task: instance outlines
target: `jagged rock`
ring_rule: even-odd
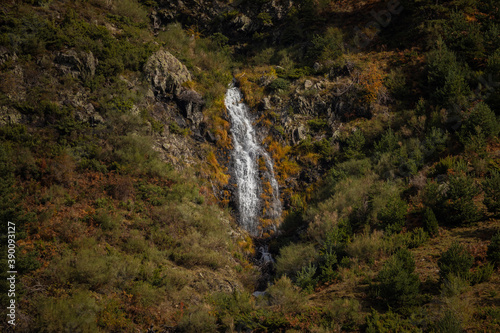
[[[23,120],[23,116],[18,110],[4,106],[3,105],[0,109],[0,125],[5,125],[18,124],[22,122]]]
[[[0,50],[0,65],[4,65],[7,61],[16,61],[18,58],[16,53],[14,52],[11,54],[9,49],[5,48],[2,47]]]
[[[156,93],[161,95],[170,97],[178,95],[181,92],[183,83],[191,80],[191,75],[187,68],[180,61],[167,51],[163,50],[159,50],[148,59],[145,65],[144,69],[146,76]]]
[[[70,50],[66,52],[59,52],[56,56],[54,60],[57,66],[64,74],[69,74],[75,77],[79,76],[84,79],[88,78],[92,78],[95,74],[96,68],[98,64],[98,61],[91,52],[83,52],[78,55],[75,50]]]
[[[260,106],[261,110],[268,110],[272,108],[270,100],[268,97],[264,97],[261,101]]]
[[[232,20],[232,24],[233,24],[237,31],[245,32],[249,32],[251,31],[252,21],[250,18],[244,15],[239,15]]]
[[[302,124],[301,124],[296,128],[295,128],[293,132],[292,139],[294,144],[298,144],[298,143],[306,138],[306,129],[304,125]]]
[[[275,75],[264,75],[259,78],[258,83],[259,85],[264,87],[269,85],[271,82],[277,78]]]
[[[358,103],[349,103],[341,98],[339,97],[334,97],[332,101],[332,107],[329,113],[333,112],[334,118],[339,118],[343,121],[346,121],[362,117],[370,120],[373,114],[369,106],[365,105],[361,105]]]
[[[205,104],[205,102],[200,94],[193,90],[184,90],[178,95],[177,100],[180,105],[181,111],[186,119],[190,120],[192,129],[198,129],[200,125],[203,120],[203,115],[202,110]]]
[[[323,66],[318,62],[315,62],[313,66],[313,70],[317,72],[321,70]]]
[[[312,81],[308,80],[305,80],[304,85],[304,87],[306,90],[312,88],[313,84]]]
[[[282,102],[282,101],[281,97],[277,96],[278,95],[275,95],[271,96],[271,102],[276,105],[280,105]]]
[[[90,123],[91,126],[95,126],[99,124],[104,123],[104,119],[95,109],[93,105],[94,104],[88,103],[81,108],[76,110],[75,113],[75,119],[79,121],[86,122]],[[68,105],[74,104],[70,101],[65,101],[64,104],[70,104]]]

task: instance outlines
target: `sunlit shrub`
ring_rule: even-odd
[[[283,275],[287,275],[292,278],[296,276],[294,275],[303,268],[315,260],[317,256],[317,252],[313,244],[305,244],[298,243],[294,244],[291,244],[281,249],[279,255],[276,260],[276,269],[278,276]]]

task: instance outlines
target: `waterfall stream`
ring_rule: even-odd
[[[256,133],[251,120],[248,106],[242,102],[243,96],[240,90],[232,84],[227,91],[225,99],[225,105],[228,111],[231,122],[231,129],[233,140],[232,163],[233,173],[236,180],[240,224],[253,236],[258,236],[263,232],[258,228],[259,222],[259,217],[274,220],[279,219],[281,215],[281,202],[279,198],[279,189],[278,184],[274,176],[273,163],[269,155],[265,150],[258,142]],[[263,201],[261,197],[263,190],[263,180],[269,182],[271,190],[268,206],[262,215]],[[261,157],[264,160],[265,168],[259,168],[258,162]],[[275,228],[274,222],[272,227]]]

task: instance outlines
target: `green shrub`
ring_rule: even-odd
[[[427,158],[431,158],[439,155],[445,150],[447,142],[449,138],[448,134],[440,128],[432,127],[426,135],[425,140],[423,143],[424,153]]]
[[[191,333],[206,332],[208,333],[217,331],[216,317],[210,312],[210,308],[208,306],[200,305],[188,309],[184,315],[178,323],[178,327],[181,332]]]
[[[349,298],[338,298],[340,299],[335,299],[325,304],[324,309],[326,317],[330,320],[331,324],[326,327],[333,329],[338,328],[339,324],[340,324],[342,331],[356,331],[363,322],[363,316],[361,313],[361,305],[358,300]]]
[[[269,304],[272,306],[276,306],[282,309],[286,312],[295,312],[299,313],[303,311],[307,308],[307,302],[305,294],[300,291],[299,288],[292,284],[292,282],[287,276],[283,276],[278,280],[274,284],[267,288],[267,293]]]
[[[474,179],[462,171],[455,171],[451,169],[448,172],[448,181],[446,185],[441,185],[434,182],[429,182],[424,190],[424,202],[427,206],[431,207],[436,214],[439,220],[451,226],[457,226],[470,224],[480,219],[483,214],[475,202],[476,196],[480,194],[480,189],[475,183]]]
[[[317,267],[311,263],[307,266],[302,267],[302,268],[296,275],[296,284],[300,287],[307,293],[311,293],[314,289],[317,283],[317,279],[315,278]]]
[[[470,285],[468,280],[464,278],[450,274],[441,284],[441,292],[442,296],[446,297],[451,298],[458,296],[465,292]]]
[[[365,230],[365,232],[361,234],[354,235],[352,240],[347,246],[346,251],[352,258],[357,258],[361,261],[368,262],[372,262],[376,259],[380,257],[385,251],[385,247],[386,245],[383,238],[383,231],[376,231],[370,232],[369,230]]]
[[[247,328],[248,315],[254,310],[255,306],[254,301],[249,293],[245,292],[242,293],[235,291],[232,293],[219,292],[211,295],[210,299],[214,304],[218,320],[222,323],[223,328],[230,329],[232,323],[238,327]],[[229,321],[229,325],[225,323]]]
[[[489,177],[485,178],[483,181],[484,199],[484,203],[490,212],[497,214],[500,213],[500,172],[496,170],[492,170]]]
[[[384,133],[378,142],[376,142],[374,147],[375,149],[375,155],[376,157],[380,157],[383,153],[389,153],[393,152],[397,149],[399,148],[399,137],[395,134],[391,128],[388,128]]]
[[[307,50],[307,55],[311,62],[319,60],[320,61],[332,61],[340,57],[343,53],[343,36],[341,30],[333,27],[329,27],[324,34],[320,35],[315,35],[312,40],[312,44],[308,51]]]
[[[466,73],[456,58],[455,54],[447,48],[446,44],[440,39],[437,43],[436,47],[427,54],[427,77],[429,93],[434,101],[438,104],[447,107],[457,104],[462,105],[470,93],[470,90],[465,79]]]
[[[98,332],[97,324],[97,318],[100,308],[96,301],[95,295],[88,291],[73,291],[73,294],[60,298],[44,297],[39,299],[37,306],[37,323],[31,328],[37,331],[56,332],[76,332],[89,333]]]
[[[399,195],[393,195],[388,201],[385,206],[378,212],[377,217],[381,222],[383,226],[385,231],[389,233],[393,233],[400,232],[405,225],[408,206],[406,202],[399,197]]]
[[[424,244],[429,240],[429,234],[422,228],[415,228],[410,234],[410,238],[407,244],[408,248],[415,248],[419,247]]]
[[[460,133],[460,139],[462,143],[466,145],[478,139],[486,139],[496,137],[498,134],[500,127],[495,114],[486,103],[482,102],[476,105],[465,120],[462,125]]]
[[[480,219],[482,215],[474,200],[474,199],[480,192],[480,188],[475,183],[473,178],[463,173],[458,173],[449,175],[448,186],[444,199],[442,212],[447,222],[451,225],[460,225],[472,223]]]
[[[96,224],[100,226],[102,230],[107,231],[113,230],[119,226],[120,225],[119,221],[115,218],[109,215],[106,210],[99,210],[94,216],[93,218]]]
[[[280,250],[280,253],[276,260],[276,271],[279,276],[284,275],[288,275],[289,277],[294,278],[296,273],[306,266],[315,261],[317,255],[317,251],[312,244],[305,244],[295,243],[297,244],[292,244],[285,247]]]
[[[404,307],[416,304],[419,293],[420,281],[418,275],[414,274],[415,264],[412,253],[405,249],[401,249],[386,262],[378,275],[378,280],[380,281],[379,290],[379,295],[386,301],[388,305],[393,306]]]
[[[325,130],[328,128],[328,124],[326,120],[318,118],[317,119],[313,119],[308,121],[307,123],[309,127],[313,132],[317,132]]]
[[[398,332],[419,333],[422,331],[420,328],[415,326],[410,319],[405,319],[400,315],[391,311],[389,311],[383,314],[378,313],[376,310],[372,309],[371,314],[367,316],[366,321],[366,333]]]
[[[457,317],[452,311],[448,310],[449,311],[446,311],[443,317],[434,323],[434,331],[438,333],[460,333],[464,330],[462,330],[462,326],[460,321]]]
[[[347,137],[346,142],[347,146],[344,152],[346,158],[349,159],[360,159],[364,157],[363,150],[362,152],[365,142],[365,138],[362,131],[358,130],[356,130],[356,131],[352,133]]]
[[[433,211],[430,207],[426,207],[423,217],[424,230],[431,236],[434,237],[438,234],[439,228],[438,222],[436,217]]]
[[[487,257],[489,261],[495,265],[495,267],[496,267],[500,266],[500,232],[497,232],[492,238],[487,250]]]
[[[272,92],[278,92],[287,91],[289,87],[290,83],[286,80],[281,78],[277,78],[270,83],[268,87]]]
[[[470,269],[474,261],[473,257],[463,246],[456,242],[454,242],[447,251],[443,253],[438,261],[440,279],[443,281],[451,274],[464,279],[468,279],[470,275]]]
[[[473,285],[489,281],[494,271],[494,265],[490,263],[489,263],[477,268],[471,275],[470,279],[471,285]]]

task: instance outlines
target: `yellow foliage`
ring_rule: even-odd
[[[366,100],[368,103],[375,102],[377,99],[381,89],[382,89],[383,85],[384,74],[374,63],[370,63],[366,69],[360,74],[360,82],[366,92]]]
[[[220,166],[214,152],[213,151],[209,151],[207,155],[207,162],[210,168],[209,175],[210,178],[214,180],[221,186],[227,185],[229,181],[229,174],[226,174],[227,170],[227,168]]]
[[[318,164],[318,160],[320,159],[321,155],[318,155],[320,154],[310,152],[304,156],[301,157],[301,160],[306,164],[307,164],[315,166]]]
[[[255,249],[252,238],[250,236],[246,236],[243,240],[239,241],[238,242],[238,246],[248,254],[250,255],[254,255],[255,253]]]
[[[235,77],[238,80],[240,88],[244,96],[245,102],[252,108],[256,107],[264,95],[264,88],[259,86],[255,81],[259,78],[253,77],[255,78],[248,78],[253,74],[250,72],[243,72],[235,75]]]

